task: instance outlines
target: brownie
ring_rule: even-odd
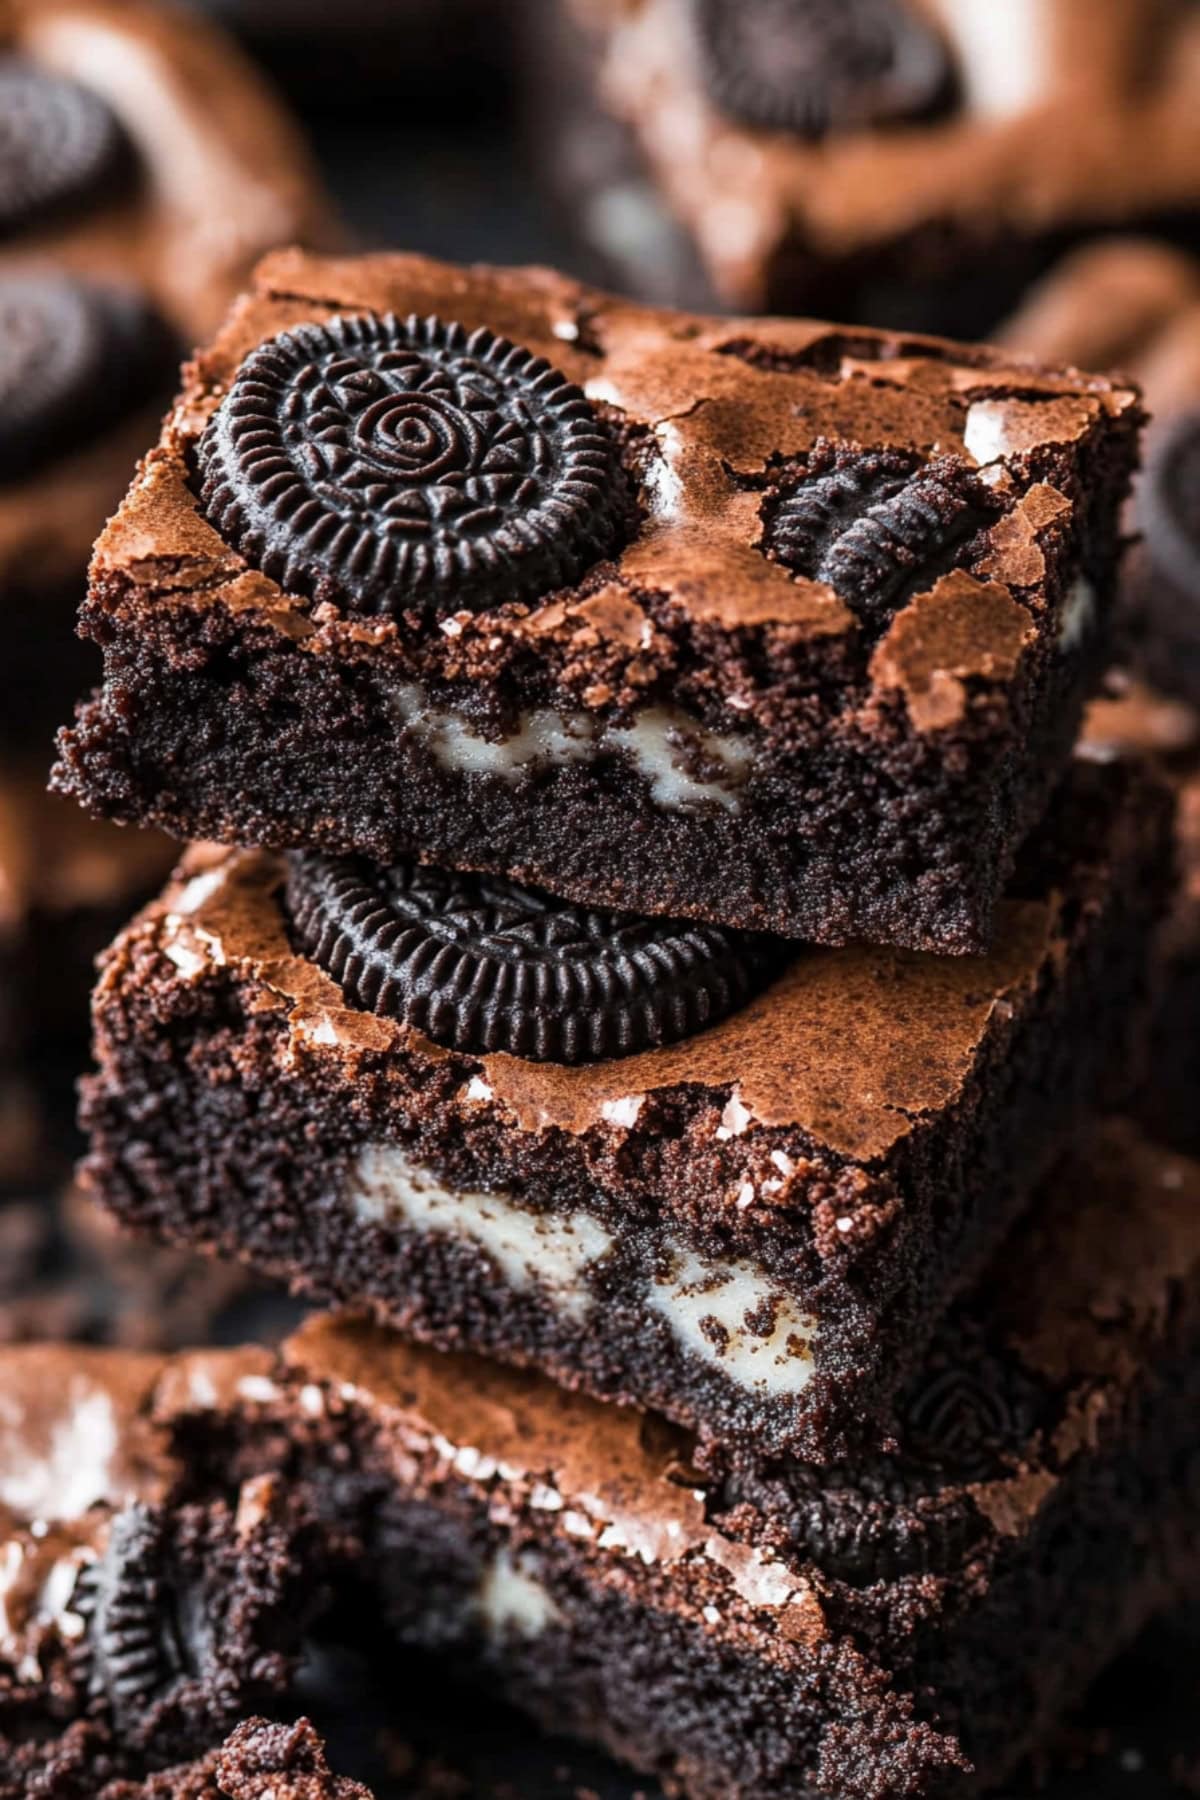
[[[1147,436],[1146,465],[1136,485],[1127,523],[1140,537],[1127,558],[1121,592],[1121,618],[1126,656],[1157,688],[1200,704],[1200,261],[1153,240],[1123,239],[1076,253],[1052,271],[1005,327],[1005,340],[1045,355],[1131,371],[1143,385],[1152,420]]]
[[[221,32],[185,12],[139,0],[12,0],[0,24],[0,110],[6,120],[0,179],[0,583],[6,617],[0,725],[8,739],[50,738],[56,715],[94,670],[70,632],[95,534],[119,503],[136,460],[157,428],[183,353],[215,327],[257,256],[281,240],[329,240],[326,206],[297,132],[255,71]]]
[[[192,364],[180,400],[96,553],[81,629],[104,650],[105,683],[62,737],[57,785],[104,815],[241,845],[298,846],[494,871],[590,905],[688,917],[830,944],[864,940],[946,952],[982,949],[1017,845],[1045,808],[1103,649],[1118,524],[1141,416],[1134,390],[986,350],[787,321],[724,321],[639,309],[544,271],[457,270],[413,256],[329,260],[286,252],[267,260],[215,344]]]
[[[142,1781],[114,1781],[101,1788],[95,1800],[373,1800],[368,1788],[331,1772],[325,1748],[310,1722],[304,1719],[286,1725],[256,1718],[239,1724],[224,1744],[196,1762],[157,1773]]]
[[[279,1460],[281,1420],[292,1444],[289,1470],[346,1538],[363,1582],[354,1617],[386,1616],[402,1642],[479,1674],[547,1726],[586,1738],[691,1796],[812,1794],[854,1800],[971,1792],[998,1781],[1118,1646],[1200,1574],[1194,1519],[1200,1484],[1194,1424],[1200,1381],[1200,1168],[1150,1147],[1119,1122],[1096,1130],[1086,1150],[1060,1167],[979,1288],[948,1318],[910,1395],[894,1453],[820,1471],[786,1461],[712,1480],[695,1469],[690,1440],[658,1420],[566,1393],[531,1373],[419,1349],[362,1320],[317,1318],[284,1347],[285,1372],[245,1393],[241,1469]]]
[[[265,1472],[236,1486],[220,1468],[204,1478],[195,1458],[182,1456],[166,1384],[191,1406],[204,1398],[209,1368],[252,1382],[267,1352],[212,1353],[194,1378],[188,1360],[42,1344],[0,1350],[0,1598],[0,1795],[5,1800],[93,1800],[107,1778],[133,1776],[207,1750],[256,1704],[287,1691],[305,1625],[320,1601],[321,1537],[305,1519],[300,1498]]]
[[[540,0],[530,11],[528,109],[542,140],[539,162],[591,252],[624,291],[674,299],[695,292],[698,271],[708,292],[735,309],[833,313],[899,327],[984,334],[998,322],[1027,281],[1068,243],[1099,231],[1151,223],[1195,240],[1200,214],[1200,77],[1196,73],[1194,12],[1184,0],[1113,0],[1084,7],[1071,0],[1009,0],[994,6],[939,0],[857,0],[838,6],[791,0]]]
[[[1181,700],[1167,698],[1116,672],[1109,679],[1109,692],[1090,706],[1083,741],[1092,755],[1137,753],[1152,758],[1176,792],[1176,852],[1179,880],[1174,902],[1158,934],[1155,953],[1154,993],[1146,1081],[1136,1105],[1137,1115],[1153,1138],[1191,1155],[1200,1155],[1200,941],[1200,714]]]
[[[890,1395],[914,1363],[953,1291],[970,1280],[1098,1096],[1133,1079],[1152,932],[1169,896],[1170,832],[1167,795],[1127,762],[1077,762],[1006,901],[994,950],[985,959],[775,945],[757,992],[682,1040],[589,1062],[539,1061],[531,1032],[526,1054],[455,1047],[456,1027],[478,1023],[491,964],[420,934],[413,961],[454,970],[422,1028],[349,999],[323,946],[307,956],[293,942],[306,868],[263,852],[193,851],[174,884],[114,944],[94,999],[97,1071],[83,1086],[89,1185],[122,1222],[173,1242],[243,1259],[312,1296],[364,1306],[422,1340],[533,1364],[568,1386],[658,1409],[700,1433],[710,1457],[785,1449],[825,1459],[852,1437],[878,1435]],[[512,887],[462,901],[464,931],[510,922],[499,997],[535,991],[503,1017],[551,1030],[554,990],[582,985],[588,1026],[608,1023],[602,915],[524,914]],[[381,942],[409,929],[368,891],[350,910],[379,914]],[[665,985],[673,938],[643,945]],[[565,959],[540,957],[541,932]]]
[[[45,792],[45,773],[27,759],[0,762],[0,1012],[9,1053],[77,1052],[85,1042],[88,994],[93,980],[95,958],[132,909],[151,896],[170,871],[177,854],[169,841],[156,833],[120,829],[87,818],[80,810]]]

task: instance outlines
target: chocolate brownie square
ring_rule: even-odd
[[[820,1795],[850,1800],[970,1793],[1000,1780],[1119,1645],[1200,1575],[1195,1513],[1200,1487],[1193,1420],[1200,1395],[1200,1168],[1152,1149],[1120,1123],[1096,1131],[1086,1150],[1060,1167],[976,1291],[948,1319],[905,1402],[898,1443],[890,1453],[838,1468],[779,1463],[713,1480],[695,1468],[691,1441],[656,1419],[566,1393],[532,1373],[419,1349],[362,1320],[316,1319],[284,1347],[284,1373],[245,1396],[243,1464],[278,1458],[280,1421],[293,1442],[291,1470],[355,1545],[365,1591],[356,1616],[385,1614],[403,1642],[482,1676],[548,1726],[597,1742],[637,1769],[695,1797]]]
[[[228,1385],[261,1377],[269,1351],[210,1353],[202,1362],[45,1344],[0,1349],[0,1800],[93,1800],[109,1778],[133,1776],[208,1750],[255,1705],[286,1693],[298,1660],[303,1632],[320,1601],[323,1534],[305,1518],[302,1499],[265,1472],[238,1484],[219,1463],[206,1472],[179,1441],[179,1414],[210,1394],[217,1371]]]
[[[955,1291],[971,1279],[1100,1094],[1133,1079],[1153,930],[1170,894],[1169,798],[1131,765],[1076,763],[1002,909],[995,948],[980,960],[862,948],[815,949],[581,911],[527,890],[402,864],[378,870],[355,859],[200,851],[109,952],[94,1002],[98,1072],[84,1084],[88,1182],[123,1224],[254,1264],[310,1295],[366,1307],[424,1342],[472,1348],[543,1369],[564,1385],[658,1409],[699,1433],[709,1456],[789,1450],[819,1460],[885,1428],[887,1405]],[[684,1035],[645,1048],[664,1022]]]
[[[1158,689],[1200,704],[1200,261],[1153,240],[1120,240],[1074,253],[1048,275],[1004,329],[1004,340],[1040,355],[1127,370],[1142,384],[1152,417],[1146,444],[1146,465],[1136,485],[1127,524],[1139,538],[1125,560],[1121,590],[1121,620],[1124,654]]]
[[[70,632],[94,536],[118,504],[133,467],[168,403],[181,354],[215,327],[257,256],[281,240],[328,241],[330,229],[318,182],[291,121],[232,43],[196,17],[142,0],[11,0],[0,21],[0,370],[0,591],[6,623],[0,662],[0,730],[13,741],[50,735],[62,708],[92,671]]]
[[[939,951],[980,951],[1013,859],[1065,763],[1104,642],[1118,531],[1141,415],[1134,390],[991,351],[810,323],[718,320],[639,309],[543,271],[460,270],[411,256],[326,260],[289,252],[268,259],[216,342],[192,364],[177,406],[97,549],[81,629],[104,650],[105,684],[62,737],[57,785],[105,815],[241,845],[308,847],[497,872],[589,905],[682,916],[830,944],[864,940]]]
[[[741,311],[822,312],[900,327],[986,335],[1055,252],[1096,231],[1156,223],[1194,241],[1200,209],[1200,99],[1194,10],[1183,0],[1111,0],[1082,6],[1071,0],[851,0],[838,5],[789,0],[540,0],[530,9],[528,106],[542,137],[540,161],[585,246],[623,291],[678,302],[698,289]]]

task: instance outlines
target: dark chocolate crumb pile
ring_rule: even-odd
[[[710,925],[595,911],[490,876],[398,863],[380,868],[364,860],[300,852],[290,856],[286,900],[298,946],[333,978],[354,1005],[411,1024],[442,1045],[470,1053],[507,1052],[530,1060],[575,1063],[619,1056],[691,1035],[744,1002],[779,962],[779,945]]]
[[[1152,562],[1173,586],[1200,607],[1200,408],[1182,412],[1152,440],[1140,499],[1141,517]]]
[[[224,538],[285,589],[365,614],[486,607],[535,598],[569,583],[616,549],[626,510],[625,483],[614,438],[582,392],[542,358],[489,332],[429,318],[345,314],[279,334],[247,358],[198,446],[204,510]]]
[[[814,453],[802,478],[769,494],[764,508],[766,552],[798,575],[828,583],[868,626],[882,629],[900,602],[921,587],[927,587],[959,561],[966,543],[995,515],[996,503],[965,461],[949,455],[925,463],[902,451],[823,445]]]
[[[81,203],[109,183],[124,159],[124,142],[119,123],[103,99],[86,88],[12,55],[0,57],[0,236],[19,229],[64,206]]]
[[[752,128],[787,131],[815,140],[833,131],[928,115],[944,101],[952,88],[951,67],[945,46],[935,31],[900,0],[692,0],[705,80],[716,104],[731,117]]]
[[[0,479],[13,479],[60,451],[76,447],[151,396],[173,362],[174,348],[169,332],[138,295],[129,290],[89,283],[63,273],[13,274],[0,279]]]

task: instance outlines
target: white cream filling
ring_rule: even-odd
[[[517,732],[495,742],[474,731],[469,720],[452,710],[431,707],[419,685],[407,684],[397,691],[395,704],[401,725],[426,745],[442,766],[456,773],[482,773],[513,781],[536,767],[562,767],[617,752],[645,779],[656,803],[670,811],[712,804],[736,811],[753,761],[753,751],[746,738],[709,731],[683,710],[663,707],[646,708],[629,726],[606,725],[582,711],[565,715],[546,708],[522,714]],[[703,773],[696,773],[697,759],[703,763]]]
[[[510,1633],[532,1639],[561,1617],[559,1610],[545,1586],[531,1573],[528,1558],[521,1564],[515,1562],[506,1550],[500,1550],[490,1563],[481,1582],[477,1599],[478,1608],[489,1635],[498,1638]]]
[[[653,1281],[648,1297],[651,1308],[667,1321],[681,1345],[717,1368],[740,1386],[767,1397],[795,1395],[806,1387],[813,1374],[817,1323],[751,1266],[738,1261],[713,1268],[690,1250],[678,1249],[669,1276]],[[762,1310],[772,1325],[766,1336],[753,1328],[747,1317]]]
[[[400,1220],[417,1231],[438,1233],[465,1240],[486,1251],[513,1288],[542,1287],[565,1313],[578,1316],[593,1303],[586,1277],[611,1247],[612,1237],[594,1218],[584,1213],[545,1216],[520,1207],[496,1194],[455,1190],[442,1184],[430,1173],[414,1164],[395,1146],[368,1143],[359,1154],[350,1178],[348,1199],[361,1219],[385,1223]]]
[[[1079,648],[1093,629],[1097,615],[1097,596],[1093,584],[1082,574],[1077,577],[1064,601],[1058,639],[1059,650],[1069,653]]]

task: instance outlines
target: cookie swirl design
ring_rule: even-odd
[[[0,56],[0,236],[24,227],[63,206],[82,202],[117,174],[126,144],[114,114],[100,97],[83,86],[53,74],[17,56]]]
[[[352,1004],[414,1026],[438,1043],[469,1053],[506,1052],[532,1060],[576,1063],[623,1055],[692,1034],[742,1003],[778,964],[781,951],[767,940],[709,925],[643,918],[584,908],[496,877],[398,863],[381,867],[356,858],[301,852],[290,855],[285,900],[298,946],[332,977]]]
[[[299,327],[267,341],[247,358],[201,440],[198,455],[204,511],[228,543],[287,590],[367,614],[470,608],[534,598],[573,581],[616,548],[624,505],[624,483],[615,441],[582,392],[542,358],[489,332],[429,318],[360,314]]]
[[[1013,1371],[1006,1373],[973,1346],[971,1367],[944,1366],[913,1393],[906,1414],[902,1438],[909,1453],[924,1462],[952,1470],[965,1479],[983,1479],[1002,1471],[1005,1461],[1021,1451],[1034,1426],[1034,1405]]]

